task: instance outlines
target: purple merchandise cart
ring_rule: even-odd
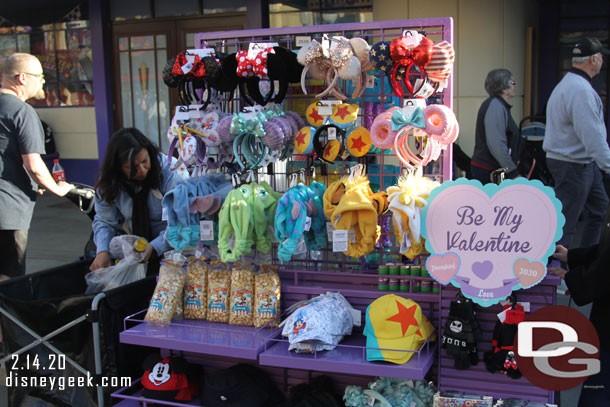
[[[163,328],[150,326],[135,315],[126,320],[129,325],[120,337],[122,342],[162,348],[162,353],[184,355],[189,361],[203,364],[207,370],[222,368],[240,362],[256,363],[271,375],[285,392],[291,385],[309,381],[312,377],[323,374],[332,375],[341,392],[348,383],[364,386],[376,376],[388,376],[409,379],[430,379],[436,382],[441,390],[456,390],[505,398],[518,397],[535,401],[553,402],[553,393],[536,388],[524,379],[512,380],[502,375],[488,373],[482,363],[466,371],[454,371],[452,362],[435,341],[429,341],[403,365],[366,361],[366,341],[360,326],[334,350],[307,354],[288,352],[288,343],[278,329],[232,327],[226,324],[197,321],[176,321]],[[356,259],[332,252],[332,247],[294,257],[290,263],[278,263],[276,254],[277,246],[272,248],[272,256],[279,269],[282,285],[282,310],[302,300],[330,291],[338,291],[357,309],[364,312],[370,303],[384,294],[392,293],[415,300],[436,328],[438,337],[447,316],[449,304],[458,291],[452,287],[441,287],[439,292],[421,292],[416,287],[433,282],[430,277],[403,275],[394,276],[407,291],[378,291],[377,265],[401,259],[395,244],[391,247],[378,247],[371,255]],[[444,40],[453,44],[453,20],[449,18],[420,19],[205,33],[196,34],[195,43],[198,48],[211,47],[228,53],[247,48],[249,42],[276,42],[280,45],[295,50],[297,40],[320,39],[324,33],[364,38],[370,44],[399,37],[405,29],[423,30],[434,42]],[[318,180],[327,183],[356,163],[368,164],[368,178],[381,190],[393,185],[403,170],[395,155],[372,153],[356,160],[344,161],[324,169]],[[362,125],[367,126],[378,113],[396,102],[384,75],[378,74],[375,88],[367,90],[359,101],[361,107],[359,115]],[[287,189],[286,176],[305,167],[308,158],[296,155],[286,162],[274,164],[272,172],[262,171],[257,175],[259,181],[265,180],[279,192]],[[545,305],[554,304],[557,279],[548,276],[540,285],[520,293],[519,301],[530,301],[533,310]],[[303,94],[298,84],[290,85],[284,104],[285,109],[304,113],[304,108],[314,100],[312,95],[322,84],[308,79],[309,95]],[[452,150],[450,146],[438,160],[424,168],[425,174],[441,182],[452,178]],[[491,334],[497,309],[493,307],[479,312],[484,338],[479,344],[481,352],[491,349]],[[139,397],[139,385],[135,382],[132,387],[119,390],[113,396],[121,399],[120,406],[144,406],[148,401]],[[446,89],[429,99],[429,103],[438,103],[453,108],[453,74]],[[237,97],[227,103],[233,113],[243,108]],[[197,403],[173,403],[156,401],[157,404],[176,406],[193,405]],[[392,232],[382,233],[393,239]],[[349,84],[341,83],[345,90]],[[422,259],[415,264],[424,264]]]

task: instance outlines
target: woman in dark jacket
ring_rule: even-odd
[[[520,136],[518,127],[512,117],[510,110],[512,106],[507,103],[514,95],[516,83],[511,72],[505,69],[495,69],[488,73],[485,83],[485,88],[490,97],[483,103],[478,111],[475,134],[475,145],[471,163],[472,176],[484,184],[491,182],[490,175],[493,171],[499,168],[507,168],[506,178],[515,178],[519,176],[516,163],[512,157],[510,149]]]
[[[568,249],[561,245],[557,245],[554,257],[569,266],[569,271],[556,267],[548,269],[549,273],[559,276],[564,279],[574,302],[579,306],[586,305],[592,303],[590,320],[599,335],[600,345],[600,359],[601,371],[597,374],[589,377],[584,383],[578,406],[583,407],[593,407],[610,406],[610,271],[607,267],[610,263],[610,211],[608,209],[599,244],[588,248]]]

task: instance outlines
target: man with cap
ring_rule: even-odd
[[[609,201],[603,186],[600,169],[610,175],[610,149],[606,140],[607,134],[604,122],[603,105],[590,80],[600,72],[603,62],[603,54],[610,53],[597,39],[583,37],[577,41],[572,51],[572,68],[555,87],[548,101],[546,113],[546,129],[543,148],[546,152],[547,164],[555,182],[555,194],[562,204],[565,221],[562,238],[558,243],[568,247],[572,244],[578,219],[584,208],[590,212],[584,228],[580,246],[587,247],[598,243],[605,212]]]
[[[2,78],[0,90],[0,257],[2,264],[0,271],[0,280],[25,274],[25,254],[28,233],[37,193],[41,193],[46,189],[59,196],[64,196],[74,187],[70,184],[62,181],[56,184],[41,157],[45,153],[43,127],[34,109],[24,101],[31,98],[44,99],[46,94],[43,89],[44,77],[42,66],[35,56],[24,53],[15,53],[8,57],[2,67]]]

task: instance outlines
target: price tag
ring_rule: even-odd
[[[327,58],[331,57],[330,56],[329,50],[330,46],[330,40],[325,36],[322,41],[322,47],[323,55]]]
[[[252,59],[255,58],[257,54],[266,49],[270,47],[273,47],[278,46],[278,43],[250,43],[249,45],[248,54],[248,58]]]
[[[202,220],[201,222],[200,220],[200,240],[204,241],[213,240],[214,238],[213,225],[213,221],[206,220]]]
[[[306,223],[305,221],[304,231],[309,231],[311,227],[311,222],[312,220],[310,216],[306,217]]]
[[[366,75],[366,83],[365,87],[370,89],[375,87],[375,76],[367,74]]]
[[[348,250],[348,230],[333,230],[333,252],[344,252]]]
[[[197,55],[201,58],[203,58],[209,56],[214,56],[216,51],[212,48],[203,48],[201,49],[187,49],[187,53]]]
[[[188,115],[189,113],[189,118],[194,118],[194,119],[203,117],[203,112],[200,110],[202,106],[197,104],[195,105],[189,105],[189,110]]]
[[[339,43],[340,42],[339,37],[334,36],[332,39],[330,43],[330,50],[334,50],[338,47]]]
[[[188,106],[176,106],[174,118],[173,119],[177,121],[187,121],[190,119],[189,115]]]
[[[328,140],[335,140],[337,139],[336,134],[336,128],[334,127],[329,127],[327,131],[328,131],[327,136]]]
[[[350,310],[353,320],[353,325],[358,327],[361,326],[361,311],[356,309],[351,308]]]
[[[355,232],[353,227],[351,228],[350,229],[348,235],[350,244],[351,243],[355,243],[356,241],[356,237]]]
[[[162,221],[167,221],[168,219],[168,215],[167,210],[164,206],[162,209]]]
[[[306,248],[306,244],[303,236],[301,236],[298,242],[294,252],[295,255],[306,253],[307,249]]]
[[[501,323],[505,323],[503,322],[505,321],[507,312],[509,309],[507,309],[501,312],[502,313],[497,314],[497,316]]]
[[[318,107],[318,114],[322,115],[323,116],[328,116],[332,114],[332,107],[328,105],[324,104]]]
[[[296,47],[300,48],[306,45],[311,42],[311,36],[296,36],[295,39],[295,43]]]
[[[401,253],[407,252],[411,246],[411,243],[409,238],[407,232],[403,232],[402,239],[399,251]]]
[[[181,68],[181,69],[185,75],[186,74],[191,71],[193,66],[193,62],[187,62],[187,64],[183,65]],[[187,58],[188,60],[188,57]]]
[[[332,242],[333,240],[333,231],[335,230],[334,227],[331,222],[326,222],[327,237],[327,241]]]

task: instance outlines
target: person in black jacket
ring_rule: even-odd
[[[592,303],[590,320],[596,329],[600,339],[600,357],[601,371],[597,374],[589,377],[584,383],[578,406],[585,407],[610,406],[610,272],[608,268],[610,261],[610,210],[607,210],[606,216],[599,244],[588,248],[567,249],[564,245],[557,245],[554,257],[569,266],[569,271],[562,268],[552,267],[548,269],[549,273],[559,276],[564,279],[571,295],[577,305],[581,306]]]
[[[516,83],[512,73],[505,69],[494,69],[488,73],[485,82],[485,89],[489,95],[488,99],[484,101],[478,112],[475,133],[475,145],[471,163],[472,176],[484,184],[491,182],[490,175],[494,170],[501,168],[507,168],[506,178],[515,178],[520,175],[517,169],[516,158],[516,147],[520,137],[519,129],[511,115],[511,105],[507,102],[514,97]]]

